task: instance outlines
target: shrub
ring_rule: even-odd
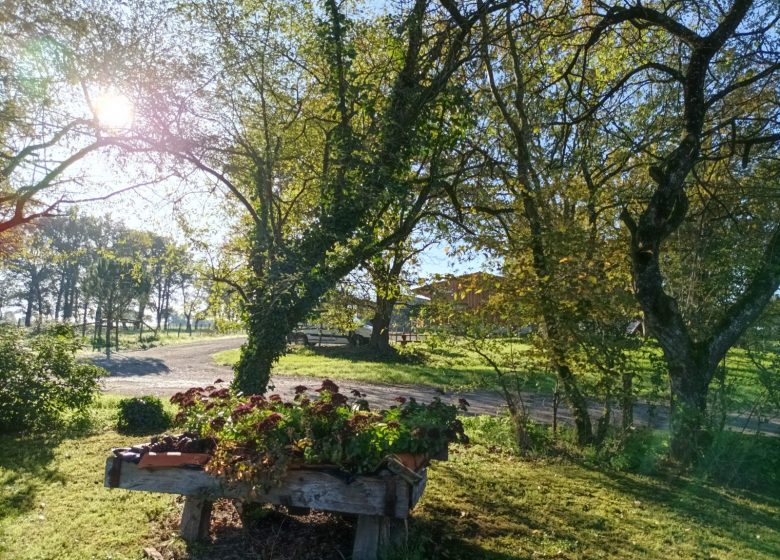
[[[595,452],[594,460],[616,470],[649,474],[656,472],[668,453],[667,435],[647,427],[635,427],[626,432],[611,434]]]
[[[98,379],[107,373],[103,369],[93,365],[78,362],[75,357],[82,344],[74,335],[72,328],[66,325],[56,325],[30,337],[26,337],[24,331],[15,327],[0,325],[0,433],[40,431],[51,427],[63,419],[65,413],[82,413],[93,400],[98,389]]]
[[[773,493],[780,496],[780,446],[775,436],[724,431],[715,435],[713,443],[697,463],[694,473],[699,478],[731,487]]]
[[[124,434],[146,434],[163,432],[169,428],[171,423],[169,415],[165,412],[162,401],[156,397],[146,396],[146,397],[122,399],[119,403],[119,411],[117,423],[117,430]]]

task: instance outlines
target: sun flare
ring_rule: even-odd
[[[132,125],[134,114],[133,105],[129,98],[121,94],[113,92],[106,92],[96,99],[94,105],[96,117],[101,126],[111,129],[121,129],[128,128]]]

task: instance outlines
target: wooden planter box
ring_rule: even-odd
[[[411,483],[400,476],[387,471],[381,475],[359,476],[350,481],[331,470],[289,470],[280,486],[272,488],[266,493],[252,493],[250,485],[241,483],[231,483],[198,469],[179,467],[140,469],[137,464],[112,457],[106,461],[105,487],[176,494],[186,496],[181,525],[181,534],[184,539],[195,540],[208,536],[212,502],[220,497],[281,505],[291,508],[307,508],[359,516],[353,549],[353,560],[376,560],[379,548],[399,544],[405,536],[406,522],[411,510],[423,494],[427,478],[426,468],[419,471],[419,481]]]

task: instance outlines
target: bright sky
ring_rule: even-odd
[[[216,184],[201,174],[194,174],[186,181],[176,178],[170,178],[161,182],[140,187],[105,200],[84,203],[79,206],[86,213],[98,216],[110,215],[134,229],[149,231],[173,237],[181,242],[186,242],[187,238],[176,217],[186,216],[190,227],[197,229],[197,239],[217,248],[224,238],[233,219],[224,211],[224,202],[230,196],[223,191],[213,190]],[[88,174],[91,179],[83,192],[82,198],[99,197],[132,185],[147,171],[142,164],[120,164],[107,155],[93,154],[80,165],[78,171]],[[420,274],[427,277],[436,274],[461,274],[486,269],[487,265],[485,257],[480,254],[471,254],[466,257],[454,257],[449,243],[443,241],[429,247],[420,257]]]
[[[148,184],[104,200],[95,200],[78,204],[82,211],[99,216],[109,215],[131,228],[150,231],[186,242],[187,238],[180,222],[185,217],[190,229],[196,229],[193,238],[213,248],[220,245],[236,218],[227,212],[225,200],[230,200],[224,188],[202,173],[196,172],[184,178],[172,177],[159,181],[160,172],[150,161],[140,157],[123,158],[109,152],[94,152],[71,167],[67,173],[71,177],[84,177],[83,182],[63,185],[63,189],[73,200],[96,199],[144,182]],[[124,129],[132,129],[136,111],[132,103],[118,87],[96,92],[91,86],[88,93],[94,114],[107,132],[120,135]],[[420,259],[420,273],[424,276],[450,273],[459,274],[479,270],[486,266],[484,257],[477,255],[454,257],[447,243],[441,242],[428,248]],[[86,92],[75,88],[68,99],[60,98],[70,113],[87,118],[92,117],[85,101]],[[369,2],[367,10],[379,10],[385,5],[380,2]],[[59,196],[60,192],[46,192],[50,197]],[[46,65],[46,56],[41,57],[37,62]],[[71,152],[66,151],[61,159]]]

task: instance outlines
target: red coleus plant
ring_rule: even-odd
[[[187,431],[217,442],[213,458],[206,467],[209,472],[234,480],[250,481],[267,487],[279,481],[289,467],[295,464],[329,464],[353,474],[369,473],[377,469],[389,453],[405,453],[437,455],[452,441],[467,442],[462,423],[456,418],[459,409],[436,398],[429,404],[418,403],[413,399],[397,398],[399,404],[378,412],[369,411],[363,394],[353,390],[354,402],[340,392],[337,384],[330,380],[326,380],[310,395],[306,386],[297,386],[293,401],[285,401],[277,394],[266,398],[262,395],[238,396],[225,389],[196,387],[175,395],[170,400],[181,408],[175,419],[177,425]]]

